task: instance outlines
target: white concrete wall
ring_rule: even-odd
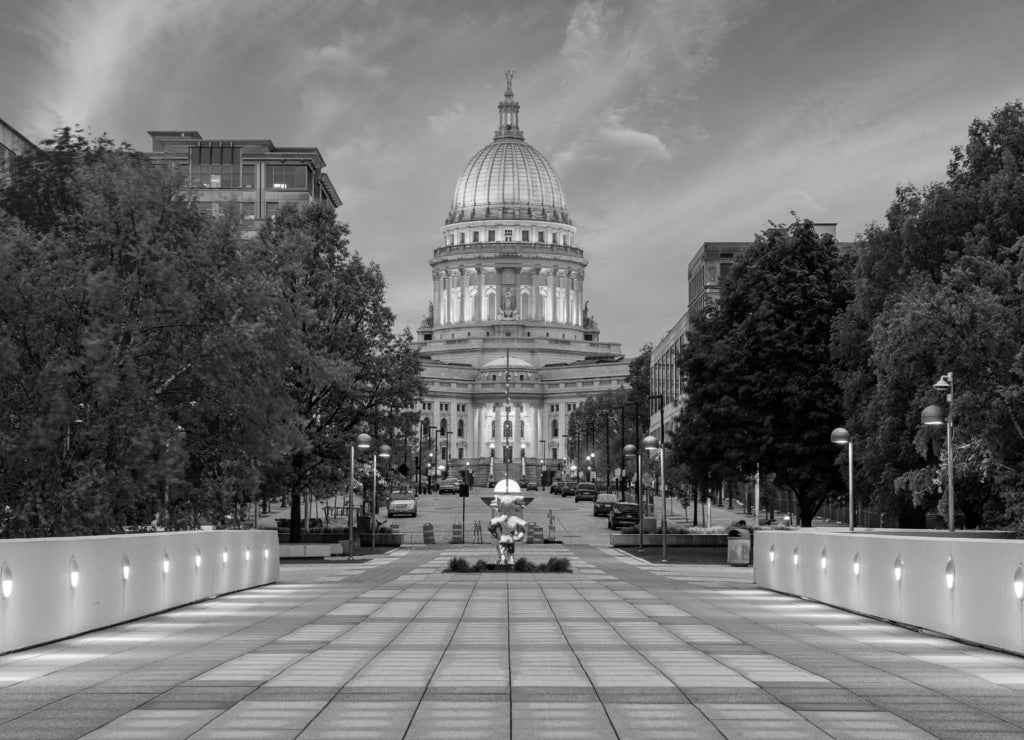
[[[815,530],[773,531],[758,530],[754,537],[755,582],[757,586],[834,605],[851,611],[945,634],[963,640],[1024,655],[1024,601],[1015,592],[1015,581],[1019,581],[1024,592],[1024,540],[982,539],[860,533]],[[946,587],[947,564],[955,571],[952,588]],[[902,563],[902,579],[896,580],[894,567],[898,558]],[[859,558],[860,575],[854,575],[854,558]],[[797,566],[793,562],[794,549],[800,554]],[[821,561],[824,551],[828,564],[823,570]]]
[[[0,540],[0,653],[7,652],[93,630],[215,596],[277,581],[279,574],[277,531],[241,530],[215,530],[95,537]],[[78,585],[72,588],[70,574],[73,560],[79,572]],[[4,580],[10,580],[10,595],[2,596]],[[128,578],[124,579],[123,566],[130,563]],[[166,575],[163,569],[165,555],[170,566]],[[202,554],[199,566],[195,562],[196,553]]]

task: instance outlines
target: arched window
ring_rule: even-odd
[[[464,419],[458,419],[457,424],[457,437],[461,438],[464,437]]]
[[[425,438],[429,436],[429,432],[430,422],[429,418],[423,418],[421,425],[421,436]]]
[[[553,439],[557,439],[559,436],[559,426],[557,417],[551,420],[551,435]]]
[[[525,422],[522,420],[520,420],[519,425],[519,436],[521,440],[525,437]]]
[[[439,433],[441,437],[447,434],[447,419],[441,418],[439,425]]]
[[[492,420],[490,427],[490,435],[493,440],[495,438],[496,426],[496,422]]]
[[[512,431],[513,429],[511,420],[505,420],[503,427],[503,438],[509,441],[512,437]]]

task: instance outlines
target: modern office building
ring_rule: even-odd
[[[152,159],[179,168],[202,211],[215,216],[237,208],[243,219],[251,224],[250,232],[255,233],[261,221],[273,217],[280,208],[289,203],[298,205],[325,200],[335,207],[341,206],[341,201],[336,190],[324,170],[326,165],[318,149],[314,147],[278,147],[270,139],[205,139],[196,131],[150,131],[152,151],[149,155]]]
[[[493,139],[470,159],[455,188],[440,240],[429,261],[432,272],[432,298],[428,315],[416,334],[428,390],[420,407],[425,461],[436,445],[439,459],[460,471],[472,470],[478,480],[491,474],[490,456],[495,455],[497,478],[505,477],[504,460],[512,455],[511,477],[537,481],[545,470],[552,471],[569,456],[568,420],[573,410],[591,396],[623,387],[629,366],[619,344],[603,341],[584,294],[586,260],[558,176],[546,158],[525,140],[509,73]]]

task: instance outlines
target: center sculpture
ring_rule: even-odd
[[[489,523],[488,530],[496,542],[499,565],[513,565],[515,561],[514,551],[516,543],[525,539],[527,522],[521,517],[524,507],[532,501],[533,497],[522,496],[518,491],[498,492],[507,483],[509,489],[519,489],[514,482],[505,480],[498,483],[495,494],[492,499],[481,497],[485,503],[489,503],[493,515]]]

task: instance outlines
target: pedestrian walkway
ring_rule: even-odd
[[[572,574],[493,573],[464,575],[441,572],[451,556],[494,561],[491,546],[465,545],[398,549],[366,561],[284,564],[280,583],[212,600],[61,642],[0,657],[0,738],[176,738],[313,739],[318,738],[515,739],[576,738],[1019,738],[1024,736],[1024,659],[906,630],[821,605],[754,588],[747,567],[651,564],[607,547],[519,546],[516,554],[537,563],[552,557],[570,557]]]

